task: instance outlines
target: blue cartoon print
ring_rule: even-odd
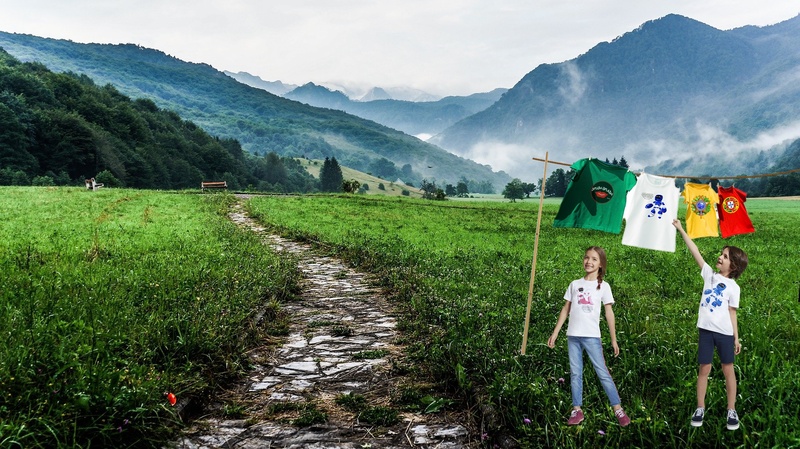
[[[720,283],[711,289],[708,289],[703,292],[705,296],[701,303],[701,307],[708,307],[710,312],[713,312],[714,310],[722,305],[722,300],[723,292],[726,288],[726,285],[724,283]]]
[[[590,292],[585,292],[583,287],[578,288],[578,289],[578,299],[577,303],[581,305],[581,310],[586,313],[590,313],[593,309],[593,304]]]
[[[649,203],[644,206],[648,213],[647,217],[649,218],[655,216],[656,216],[660,219],[662,218],[663,214],[667,212],[667,208],[665,203],[663,201],[663,195],[656,194],[653,202]]]

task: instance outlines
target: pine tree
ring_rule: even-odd
[[[329,159],[327,156],[320,171],[320,189],[324,192],[338,192],[342,191],[343,175],[340,167],[335,157]]]

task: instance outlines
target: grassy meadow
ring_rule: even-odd
[[[738,316],[743,352],[735,359],[740,391],[737,406],[741,420],[739,431],[725,430],[726,403],[724,381],[716,357],[706,399],[707,415],[704,427],[694,428],[688,424],[696,403],[697,304],[703,287],[698,268],[679,237],[675,254],[622,246],[621,235],[581,229],[556,229],[552,225],[559,201],[547,200],[543,209],[532,309],[526,354],[520,355],[534,244],[538,198],[514,203],[467,201],[435,202],[401,198],[315,196],[311,197],[255,197],[248,206],[252,214],[285,235],[318,243],[360,267],[378,273],[404,312],[403,328],[416,366],[460,392],[480,422],[487,447],[513,439],[526,447],[800,447],[800,370],[798,344],[800,338],[797,258],[800,238],[800,201],[755,198],[746,202],[757,232],[728,239],[704,238],[695,241],[712,266],[724,244],[743,247],[751,263],[739,281],[743,294]],[[608,251],[609,269],[621,356],[612,357],[604,320],[602,325],[608,364],[632,423],[628,428],[619,428],[591,367],[585,368],[584,409],[587,418],[581,426],[568,427],[565,422],[571,407],[565,326],[554,350],[545,346],[563,303],[563,293],[571,280],[581,277],[583,250],[590,245],[601,245]]]
[[[740,281],[743,293],[738,325],[744,348],[738,359],[740,430],[724,430],[725,385],[716,361],[707,398],[708,414],[703,428],[693,428],[687,423],[695,405],[697,300],[702,287],[698,269],[680,240],[675,254],[622,246],[620,234],[551,227],[559,202],[548,198],[544,207],[526,355],[520,353],[531,268],[538,201],[424,201],[411,198],[355,195],[253,197],[247,205],[252,214],[284,235],[313,242],[378,275],[401,309],[411,369],[438,379],[462,397],[479,421],[487,448],[513,440],[526,447],[798,447],[800,367],[797,363],[800,310],[797,268],[800,201],[752,199],[746,203],[758,232],[729,239],[707,238],[696,240],[707,261],[714,261],[724,243],[743,247],[751,261]],[[0,196],[0,355],[0,447],[162,447],[174,437],[186,404],[196,404],[246,368],[245,352],[267,336],[283,333],[279,304],[294,295],[299,275],[294,260],[274,256],[255,236],[236,227],[225,216],[234,199],[230,195],[109,189],[2,187]],[[607,248],[621,356],[607,359],[633,425],[620,429],[591,368],[585,370],[584,410],[588,419],[579,427],[565,426],[571,404],[565,330],[554,350],[546,347],[569,281],[582,276],[582,251],[591,244]],[[164,393],[176,394],[178,405],[172,406]]]
[[[225,194],[204,195],[105,188],[95,192],[77,188],[24,188],[4,187],[0,189],[0,361],[0,448],[71,447],[161,447],[171,439],[185,404],[200,401],[228,377],[240,374],[245,367],[244,351],[256,344],[274,321],[279,302],[292,294],[298,275],[293,261],[276,258],[252,235],[237,228],[225,215],[233,197]],[[257,324],[252,318],[262,312],[265,320]],[[176,405],[169,404],[167,392],[176,396]]]

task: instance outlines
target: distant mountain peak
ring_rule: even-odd
[[[342,110],[346,104],[350,103],[350,99],[343,92],[336,90],[332,90],[327,87],[318,85],[312,82],[309,82],[285,94],[284,97],[292,100],[319,107]]]
[[[368,91],[365,95],[360,98],[360,101],[366,101],[383,100],[394,99],[387,91],[380,87],[374,87]]]
[[[244,84],[267,91],[275,95],[281,96],[297,87],[297,85],[285,84],[280,81],[268,81],[264,80],[258,76],[242,71],[237,72],[223,71],[224,74]]]

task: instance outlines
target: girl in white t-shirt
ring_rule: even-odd
[[[565,321],[570,317],[567,332],[573,409],[568,420],[568,425],[578,425],[585,419],[582,410],[583,374],[583,352],[586,352],[607,395],[620,425],[624,427],[630,423],[630,419],[622,409],[619,394],[604,360],[599,323],[601,304],[604,308],[615,356],[619,356],[615,327],[615,317],[611,307],[614,301],[610,286],[603,279],[607,272],[607,258],[604,248],[593,246],[586,249],[583,261],[584,277],[571,282],[564,296],[565,302],[560,312],[556,326],[548,341],[548,347],[554,348],[557,337]]]

